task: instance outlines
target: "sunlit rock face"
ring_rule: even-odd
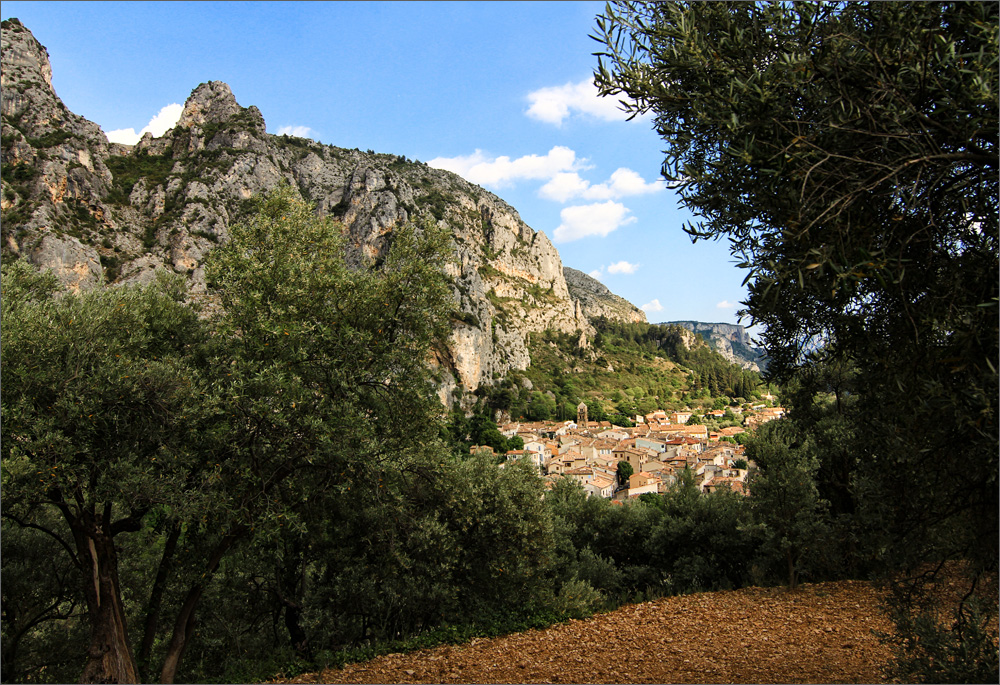
[[[647,321],[645,313],[623,298],[613,293],[599,281],[585,273],[565,266],[563,271],[571,297],[579,302],[585,316],[589,319],[604,317],[609,319],[634,323]]]

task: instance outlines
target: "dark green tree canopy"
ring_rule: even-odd
[[[663,170],[698,219],[686,229],[696,238],[729,238],[733,253],[749,271],[751,295],[745,311],[767,328],[764,337],[772,369],[780,375],[800,361],[802,348],[821,340],[847,341],[866,336],[890,345],[902,338],[918,345],[948,342],[961,362],[985,369],[996,341],[998,41],[996,3],[802,3],[615,3],[598,20],[597,38],[604,45],[595,79],[604,94],[627,94],[626,108],[633,113],[652,112],[657,130],[667,143]]]
[[[617,468],[617,481],[620,488],[627,488],[629,485],[629,479],[634,474],[634,470],[631,464],[627,461],[618,461]]]
[[[2,483],[4,492],[3,523],[23,546],[25,530],[44,534],[66,554],[82,588],[91,635],[83,681],[138,682],[154,642],[162,652],[161,681],[173,682],[192,637],[197,611],[221,565],[238,544],[269,545],[292,529],[302,531],[307,507],[332,503],[369,494],[377,506],[392,475],[411,470],[440,450],[437,402],[428,361],[446,329],[451,296],[441,265],[447,253],[442,233],[432,226],[399,226],[382,261],[353,271],[346,266],[340,226],[317,216],[290,185],[256,199],[254,214],[232,228],[230,241],[211,255],[207,269],[213,292],[223,306],[218,316],[203,318],[187,303],[180,281],[164,277],[147,287],[124,286],[81,293],[57,293],[55,279],[20,261],[3,265]],[[135,601],[145,604],[146,627],[141,649],[134,651],[127,625]],[[173,630],[157,637],[157,617],[169,609],[174,614]],[[123,585],[121,566],[139,577]]]
[[[994,541],[997,468],[998,267],[998,6],[994,3],[622,3],[612,4],[597,21],[597,39],[604,44],[595,76],[603,94],[627,94],[632,113],[650,112],[666,145],[663,170],[698,219],[686,229],[695,238],[726,238],[747,273],[750,294],[744,311],[763,327],[770,375],[786,380],[810,364],[837,358],[855,364],[869,432],[862,448],[875,460],[910,451],[911,466],[924,473],[941,473],[916,492],[969,500],[967,487],[944,488],[947,444],[961,436],[983,491],[973,499],[989,509]]]
[[[815,434],[820,474],[836,479],[820,486],[835,499],[837,512],[854,512],[873,552],[893,575],[956,559],[969,566],[966,591],[971,595],[984,575],[996,574],[998,554],[998,306],[1000,72],[998,68],[998,4],[981,2],[617,2],[597,18],[596,40],[603,44],[595,77],[602,94],[628,96],[623,106],[632,114],[649,113],[666,145],[663,172],[696,218],[686,229],[693,240],[725,238],[747,276],[749,295],[743,311],[762,327],[770,379],[804,381],[814,394],[834,393],[833,414],[820,420],[809,416],[809,402],[800,402],[791,415],[805,435]],[[851,402],[845,402],[847,388],[816,383],[815,369],[852,368]],[[974,633],[966,606],[960,603],[950,644]],[[901,629],[911,629],[915,580],[906,591]],[[980,656],[996,669],[995,644]]]

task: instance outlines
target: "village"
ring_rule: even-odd
[[[552,422],[510,423],[501,426],[501,431],[507,438],[520,437],[524,448],[508,451],[501,465],[525,459],[537,467],[549,490],[560,478],[574,479],[589,495],[623,503],[646,493],[663,493],[676,483],[681,472],[690,468],[700,492],[709,493],[724,488],[746,496],[746,475],[752,463],[744,457],[744,446],[735,441],[734,437],[784,415],[784,408],[755,405],[748,407],[742,426],[732,426],[711,432],[705,424],[691,424],[692,411],[667,412],[660,410],[635,417],[635,427],[619,427],[607,421],[589,421],[587,405],[582,402],[577,406],[577,421]],[[619,481],[620,464],[625,461],[631,469],[627,484]],[[470,452],[493,451],[489,446],[472,446]],[[720,409],[705,413],[714,418],[723,415]]]

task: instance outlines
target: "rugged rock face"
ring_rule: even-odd
[[[457,387],[470,392],[530,363],[525,336],[546,329],[581,333],[582,345],[593,330],[587,318],[597,312],[630,320],[636,315],[622,299],[588,285],[571,294],[558,253],[544,234],[533,230],[503,200],[451,173],[397,156],[343,149],[300,138],[266,134],[264,119],[256,107],[242,108],[225,82],[199,84],[188,99],[177,125],[158,139],[147,134],[134,146],[110,144],[98,126],[68,111],[53,90],[47,52],[16,19],[2,22],[2,196],[2,247],[6,257],[22,257],[53,272],[74,289],[151,280],[159,268],[187,275],[193,297],[206,297],[203,263],[212,248],[228,239],[229,226],[247,209],[246,200],[287,180],[322,214],[341,220],[349,245],[349,261],[356,267],[384,253],[391,244],[394,226],[423,217],[447,226],[453,236],[454,258],[447,271],[454,282],[453,330],[446,359],[441,360],[441,398],[448,403]]]
[[[109,143],[98,126],[70,112],[52,90],[51,79],[52,74],[47,52],[16,19],[3,22],[0,113],[2,117],[2,172],[3,250],[26,258],[39,267],[51,269],[73,290],[91,288],[101,282],[102,271],[97,247],[82,240],[85,232],[98,230],[106,220],[101,201],[111,187],[112,175],[103,161],[109,156]]]
[[[563,267],[563,272],[571,297],[580,302],[585,316],[592,319],[601,317],[628,322],[647,322],[645,313],[623,298],[613,293],[605,286],[597,280],[585,273],[568,267]]]
[[[760,371],[766,368],[766,358],[762,350],[752,346],[750,337],[743,326],[739,325],[722,323],[710,323],[691,321],[674,321],[666,324],[681,326],[697,334],[701,334],[705,341],[731,363],[739,364],[742,368]]]

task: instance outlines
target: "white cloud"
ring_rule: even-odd
[[[584,160],[577,159],[576,154],[573,150],[562,146],[555,146],[544,156],[534,154],[523,156],[513,160],[506,155],[491,159],[478,149],[471,155],[448,158],[438,157],[427,162],[428,166],[455,172],[467,180],[475,184],[497,188],[508,186],[519,180],[544,180],[553,178],[560,173],[583,168]]]
[[[544,155],[532,154],[512,159],[508,156],[491,157],[478,148],[473,154],[453,157],[438,157],[426,162],[429,166],[454,172],[473,183],[493,188],[504,188],[523,180],[546,181],[539,191],[539,197],[565,203],[574,198],[601,201],[657,192],[667,188],[663,181],[646,182],[637,172],[624,167],[617,169],[605,183],[592,184],[580,176],[579,171],[591,168],[585,158],[578,158],[574,150],[563,146],[554,146]],[[286,127],[278,130],[281,134],[304,135],[309,130],[302,126],[297,133]]]
[[[158,114],[152,118],[148,125],[140,132],[140,137],[147,131],[151,132],[154,137],[159,137],[176,125],[183,111],[183,105],[177,103],[173,103],[162,108]]]
[[[622,167],[612,173],[608,183],[593,187],[596,188],[607,188],[607,192],[613,197],[622,197],[647,194],[658,192],[666,189],[666,184],[658,180],[647,183],[640,174],[630,169]]]
[[[121,129],[110,131],[105,134],[109,142],[114,143],[118,143],[130,145],[137,143],[141,136],[137,134],[133,128],[126,129]]]
[[[120,129],[107,132],[106,136],[109,142],[133,145],[137,143],[146,132],[150,132],[154,137],[159,137],[175,126],[183,110],[183,104],[173,103],[162,108],[143,129],[136,133],[134,128]]]
[[[554,231],[553,238],[556,242],[568,242],[589,236],[606,236],[621,226],[634,222],[637,218],[625,216],[631,211],[620,203],[609,201],[608,202],[568,207],[563,209],[560,214],[562,222]]]
[[[652,312],[659,312],[663,310],[663,307],[660,303],[658,299],[654,299],[650,302],[645,304],[640,307],[641,310],[647,313]]]
[[[737,304],[724,300],[716,304],[716,307],[720,309],[732,309],[736,308]]]
[[[633,264],[623,260],[608,266],[608,272],[614,274],[634,274],[640,265],[638,264]]]
[[[561,86],[547,87],[528,93],[527,98],[531,104],[526,113],[530,118],[560,126],[566,118],[576,111],[607,121],[624,121],[628,117],[620,108],[618,97],[600,97],[592,78],[576,83],[567,83]]]
[[[312,129],[306,126],[282,126],[276,130],[276,135],[286,135],[303,138],[313,138],[315,134]]]
[[[574,197],[581,197],[591,185],[574,172],[559,172],[539,190],[539,195],[544,198],[561,202],[565,202]]]
[[[633,274],[638,268],[640,264],[632,264],[623,260],[605,267],[603,265],[588,273],[594,279],[602,280],[605,272],[612,274]]]
[[[635,171],[622,167],[613,172],[607,182],[593,185],[583,179],[575,172],[563,172],[556,175],[540,189],[539,194],[543,198],[564,202],[575,197],[592,200],[605,200],[658,192],[666,188],[666,184],[659,181],[647,182]]]

